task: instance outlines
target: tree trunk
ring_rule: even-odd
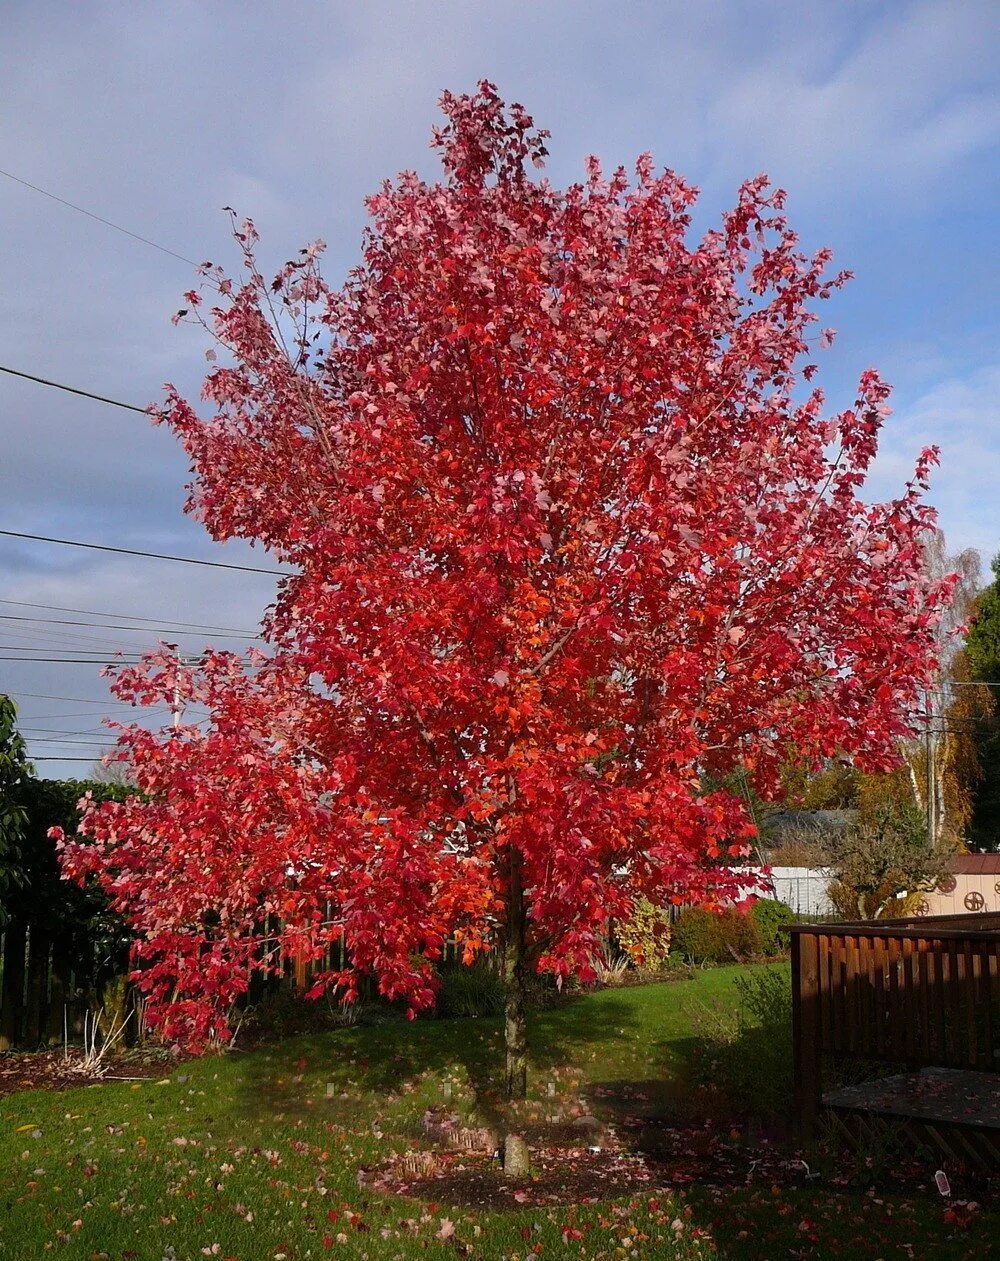
[[[947,820],[946,791],[945,781],[950,751],[948,733],[939,738],[936,750],[936,762],[934,767],[935,807],[935,834],[932,840],[936,849],[944,839]]]
[[[509,1099],[526,1098],[527,1088],[526,944],[525,939],[525,913],[522,878],[522,860],[520,852],[512,845],[506,948],[506,974],[507,994],[505,1012],[506,1082],[506,1094]]]

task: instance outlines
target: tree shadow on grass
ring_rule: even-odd
[[[502,1134],[509,1114],[502,1091],[504,1060],[502,1025],[497,1018],[427,1018],[418,1020],[389,1019],[382,1023],[296,1037],[265,1045],[243,1056],[238,1106],[248,1118],[315,1116],[317,1098],[323,1097],[328,1119],[344,1122],[378,1109],[381,1101],[398,1099],[403,1094],[417,1092],[421,1081],[433,1080],[437,1101],[449,1102],[439,1084],[453,1081],[459,1094],[466,1085],[476,1118]],[[635,1034],[634,1015],[624,1002],[604,1003],[600,1024],[586,1011],[586,1004],[571,999],[554,1011],[533,1012],[529,1020],[529,1090],[544,1074],[586,1056],[588,1046],[607,1043],[607,1022],[613,1022],[626,1038]]]

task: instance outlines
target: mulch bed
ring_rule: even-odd
[[[430,1174],[411,1176],[402,1162],[391,1162],[358,1176],[362,1187],[426,1201],[478,1209],[560,1205],[574,1203],[591,1203],[631,1194],[655,1185],[654,1178],[640,1157],[620,1151],[548,1145],[531,1148],[532,1174],[528,1180],[505,1180],[499,1159],[488,1155],[450,1152],[434,1153],[436,1168]]]
[[[71,1048],[68,1059],[61,1048],[48,1051],[0,1053],[0,1097],[9,1096],[25,1090],[45,1089],[56,1091],[119,1080],[158,1080],[170,1074],[180,1061],[175,1055],[166,1059],[161,1050],[129,1052],[110,1061],[101,1072],[87,1073],[78,1067],[82,1059],[82,1053]]]

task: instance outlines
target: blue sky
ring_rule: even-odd
[[[951,546],[1000,551],[1000,349],[997,342],[998,24],[990,3],[668,3],[280,3],[143,5],[5,1],[1,61],[0,166],[191,258],[232,262],[224,205],[256,219],[266,259],[276,263],[317,235],[329,242],[327,274],[337,276],[356,259],[366,193],[403,166],[434,173],[427,142],[441,89],[464,90],[488,76],[553,132],[549,175],[561,183],[575,178],[588,151],[611,165],[646,150],[702,187],[701,226],[715,220],[744,178],[764,170],[789,191],[789,215],[809,246],[829,244],[857,279],[826,308],[839,340],[821,363],[831,407],[850,401],[858,372],[874,363],[897,389],[871,494],[896,491],[921,445],[935,441],[944,451],[932,494]],[[0,177],[4,273],[0,293],[0,363],[145,405],[166,379],[194,392],[205,365],[198,332],[169,325],[191,276],[187,266]],[[242,546],[216,547],[181,512],[186,464],[171,438],[139,417],[0,376],[0,527],[198,556],[265,562]],[[272,590],[267,578],[0,540],[0,599],[254,629]],[[99,716],[106,689],[92,665],[0,661],[0,687],[19,698],[34,754],[88,758],[97,745],[56,743],[52,730],[100,742]],[[105,650],[149,641],[140,635],[4,621],[0,643]],[[83,762],[45,761],[45,774],[85,773]],[[33,613],[7,602],[0,613]]]

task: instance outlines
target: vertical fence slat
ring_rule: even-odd
[[[948,979],[948,1015],[950,1064],[954,1067],[961,1067],[963,1063],[963,1037],[964,1033],[962,1005],[962,962],[961,953],[955,939],[950,939],[947,944]]]
[[[896,943],[891,939],[876,937],[873,942],[873,962],[874,1052],[880,1058],[887,1053],[893,1037],[893,1017],[898,980],[894,972],[894,953]]]
[[[946,1063],[947,1052],[945,1034],[946,1015],[944,1010],[945,976],[946,963],[941,943],[932,941],[928,953],[928,961],[929,971],[932,978],[928,992],[928,1013],[931,1024],[931,1040],[930,1055],[936,1057],[939,1063]]]
[[[930,943],[921,940],[919,960],[919,983],[921,1022],[921,1052],[925,1063],[931,1063],[930,1058],[934,1051],[934,1035],[932,1010],[933,960],[930,949]]]
[[[803,1137],[810,1138],[820,1104],[821,1086],[821,1052],[820,1043],[818,935],[813,933],[797,933],[792,936],[793,1035],[796,1103]]]
[[[965,982],[963,999],[965,1008],[966,1038],[966,1062],[969,1068],[979,1067],[980,1062],[976,1024],[977,1018],[977,966],[978,958],[972,940],[967,940],[963,945],[963,966]]]
[[[828,934],[820,933],[817,937],[819,998],[820,1010],[820,1040],[821,1050],[825,1052],[830,1050],[832,1045],[833,1015],[833,981],[831,939]]]
[[[902,1042],[905,1057],[908,1062],[917,1061],[920,1031],[919,998],[919,955],[916,948],[918,943],[906,938],[902,942],[902,957],[900,967],[902,992],[901,1017],[904,1023]]]
[[[998,1059],[1000,1052],[1000,956],[998,952],[1000,945],[995,940],[987,944],[987,958],[988,974],[986,988],[986,1005],[988,1016],[989,1038],[985,1056],[989,1070],[996,1071],[1000,1066]]]
[[[49,966],[51,943],[51,934],[33,924],[29,932],[29,947],[27,956],[26,1003],[22,1034],[23,1041],[28,1049],[34,1049],[47,1038],[48,1019]]]
[[[27,940],[27,928],[25,922],[12,919],[6,924],[4,934],[4,956],[3,987],[0,996],[0,1050],[6,1050],[16,1045],[20,1039],[24,1009],[25,962]]]

